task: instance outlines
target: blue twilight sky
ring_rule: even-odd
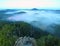
[[[3,8],[1,9],[10,8],[34,8],[34,7],[38,8],[42,8],[55,9],[60,9],[60,0],[0,0],[0,9]]]

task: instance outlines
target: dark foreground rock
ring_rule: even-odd
[[[16,41],[14,46],[37,46],[36,41],[34,38],[27,37],[25,36],[26,37],[21,37],[18,39],[16,40],[18,41]]]

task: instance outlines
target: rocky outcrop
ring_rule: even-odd
[[[27,37],[25,36],[26,37],[21,37],[18,39],[16,40],[18,41],[16,41],[14,46],[37,46],[36,41],[34,38]]]

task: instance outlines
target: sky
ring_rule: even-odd
[[[0,0],[0,9],[9,8],[23,8],[21,9],[28,8],[41,8],[54,9],[60,9],[60,0]]]

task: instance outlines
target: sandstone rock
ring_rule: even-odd
[[[27,37],[25,36],[26,37],[21,37],[18,39],[16,40],[18,41],[16,41],[14,46],[37,46],[36,41],[34,38]]]

